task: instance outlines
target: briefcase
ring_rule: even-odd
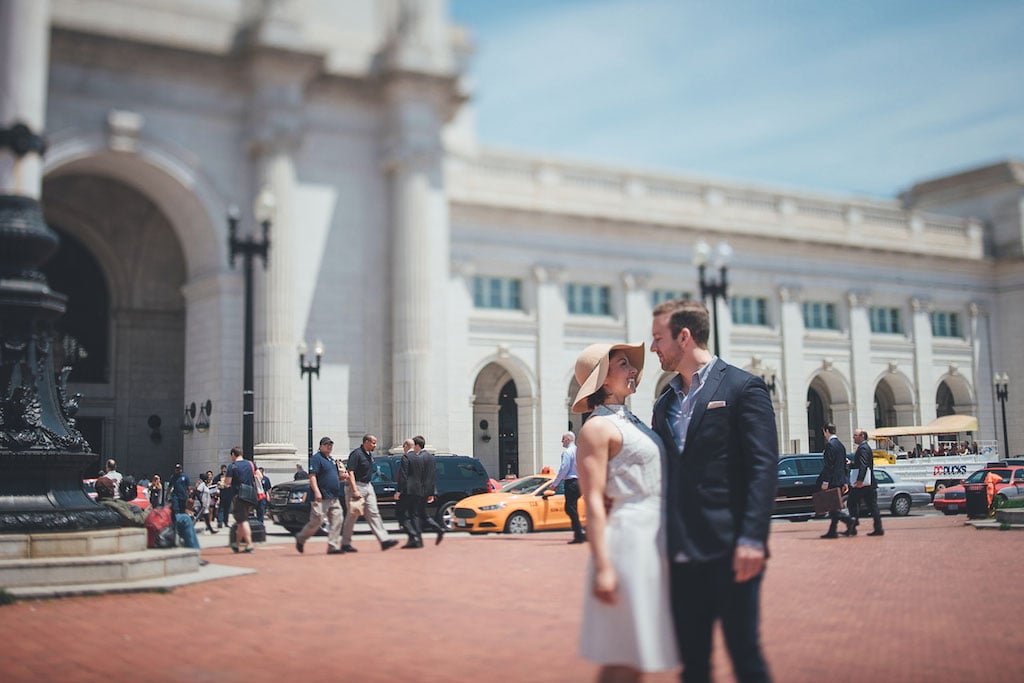
[[[815,514],[819,515],[840,510],[843,506],[841,489],[837,488],[831,488],[814,493],[812,496]]]

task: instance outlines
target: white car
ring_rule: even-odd
[[[877,482],[877,501],[880,510],[888,509],[893,516],[907,516],[913,507],[924,507],[931,503],[931,496],[925,489],[925,483],[903,480],[896,480],[884,469],[875,466],[874,471]]]

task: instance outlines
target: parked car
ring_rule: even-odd
[[[799,521],[808,519],[814,515],[813,495],[818,489],[816,482],[823,465],[823,455],[818,452],[780,456],[778,463],[778,486],[773,513],[776,516],[784,516]]]
[[[877,502],[880,510],[889,510],[893,516],[907,516],[913,507],[926,507],[931,501],[931,496],[926,490],[925,483],[895,479],[883,468],[875,467],[874,472],[877,482]],[[869,512],[862,504],[860,517],[864,517]]]
[[[487,492],[489,476],[481,462],[474,457],[449,454],[437,454],[435,458],[437,478],[436,485],[438,493],[434,503],[428,505],[428,513],[433,515],[445,528],[452,529],[452,510],[457,502],[468,496]],[[303,528],[309,519],[311,492],[307,479],[279,483],[271,489],[267,511],[273,521],[283,526],[291,533],[296,533]],[[392,520],[396,519],[397,507],[395,497],[401,455],[380,455],[374,457],[374,470],[371,480],[383,520]],[[347,483],[343,482],[342,502],[343,506]]]
[[[545,473],[520,478],[507,483],[497,492],[467,497],[454,506],[454,530],[468,530],[471,534],[499,533],[522,534],[537,530],[562,530],[571,529],[571,522],[565,510],[564,482],[560,483],[555,491],[547,491],[548,486],[557,473]],[[584,503],[581,497],[578,508],[581,523],[585,524],[586,513]]]
[[[984,483],[986,475],[991,472],[1000,476],[1003,480],[995,484],[995,489],[997,496],[1006,488],[1012,486],[1015,495],[1017,486],[1024,485],[1024,466],[1010,465],[1011,466],[991,465],[969,475],[961,485],[946,488],[936,493],[933,502],[935,509],[949,515],[967,511],[966,491],[965,485]],[[1004,495],[1004,499],[1009,498],[1011,491]]]
[[[148,493],[148,487],[138,484],[136,485],[137,495],[135,499],[128,502],[144,510],[148,510],[151,506]],[[95,500],[98,498],[95,489],[96,478],[90,478],[88,479],[83,479],[83,488],[90,499]]]

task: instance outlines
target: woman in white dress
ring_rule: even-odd
[[[583,657],[601,665],[598,682],[639,681],[644,672],[672,670],[679,666],[670,608],[668,571],[663,530],[663,500],[662,469],[664,450],[660,437],[625,407],[626,398],[635,392],[644,363],[644,344],[593,344],[582,352],[576,362],[575,376],[581,387],[571,410],[576,413],[592,413],[579,432],[577,460],[587,515],[587,537],[592,551],[585,596],[579,649]]]

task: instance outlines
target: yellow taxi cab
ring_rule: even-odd
[[[542,530],[571,530],[571,522],[565,511],[564,482],[560,483],[555,491],[548,490],[548,485],[554,480],[556,473],[545,467],[541,473],[527,476],[505,483],[499,491],[466,497],[458,502],[453,511],[453,530],[464,530],[474,534],[498,533],[521,534]],[[585,505],[581,497],[578,507],[581,524],[585,524]]]

